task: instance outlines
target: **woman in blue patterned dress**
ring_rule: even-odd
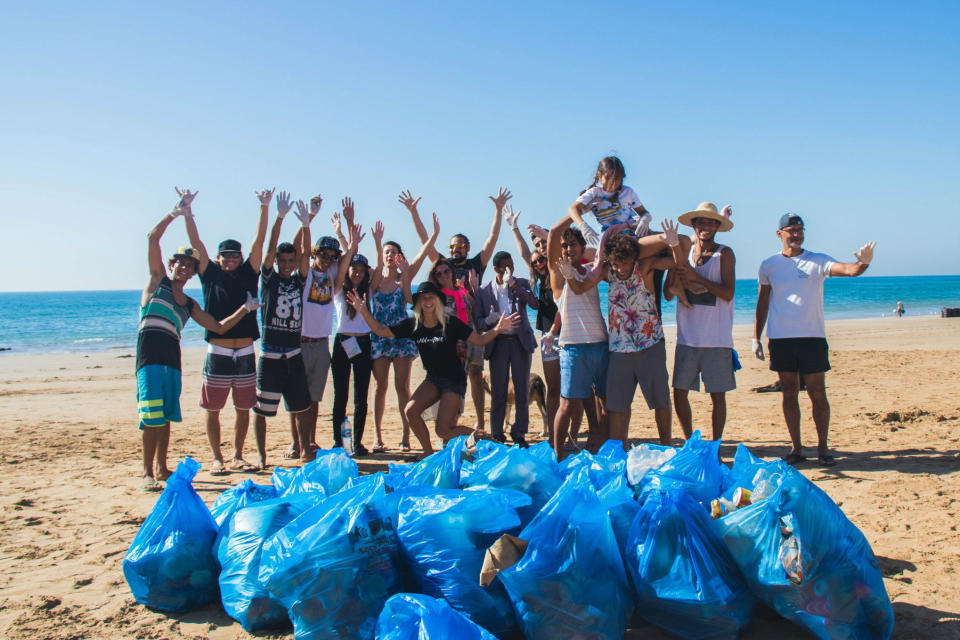
[[[407,304],[412,302],[410,282],[416,275],[426,256],[427,247],[432,247],[439,232],[438,218],[435,213],[433,219],[434,225],[433,234],[411,263],[407,263],[400,245],[393,241],[383,242],[384,229],[382,223],[376,222],[372,232],[376,245],[378,263],[371,280],[372,315],[381,323],[388,326],[398,323],[407,317]],[[381,429],[385,406],[390,365],[393,364],[394,382],[403,429],[400,447],[402,451],[410,451],[409,426],[403,410],[410,398],[410,373],[412,362],[419,355],[415,343],[409,339],[385,338],[372,335],[373,374],[375,381],[375,396],[374,411],[377,442],[372,452],[385,452]]]

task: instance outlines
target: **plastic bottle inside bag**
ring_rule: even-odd
[[[348,418],[344,418],[341,424],[341,437],[344,450],[351,455],[354,453],[354,448],[352,428],[351,424]]]
[[[781,474],[777,473],[763,467],[757,471],[753,479],[752,501],[755,502],[769,496],[776,490],[780,483],[781,479]]]

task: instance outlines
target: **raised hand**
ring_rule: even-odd
[[[354,204],[351,198],[346,197],[341,201],[343,213],[344,218],[349,222],[347,223],[352,223],[354,216]]]
[[[519,210],[514,213],[513,209],[511,205],[506,205],[504,208],[504,220],[511,229],[516,230],[518,227],[517,221],[521,213]]]
[[[323,201],[322,196],[319,194],[310,199],[310,213],[311,217],[316,216],[319,212]]]
[[[248,291],[246,300],[243,306],[249,312],[253,312],[260,308],[261,304],[260,300],[253,297]]]
[[[174,187],[176,192],[180,198],[172,211],[176,216],[183,215],[193,215],[191,207],[192,202],[198,192],[192,192],[188,189],[182,190],[178,187]]]
[[[293,203],[290,198],[290,194],[285,191],[281,191],[277,196],[277,202],[276,200],[278,218],[282,219],[285,217],[292,207]]]
[[[732,214],[732,204],[728,204],[723,207],[720,214],[726,217],[730,217]]]
[[[664,220],[661,224],[664,233],[663,234],[664,240],[668,246],[673,247],[679,246],[678,225],[671,220]]]
[[[338,238],[342,236],[341,219],[339,212],[335,212],[331,218],[331,223],[334,233]]]
[[[308,213],[307,208],[303,200],[297,200],[297,211],[296,215],[301,222],[301,226],[308,227],[311,221],[312,221],[313,215]]]
[[[352,225],[350,229],[350,246],[352,250],[356,251],[360,243],[364,238],[366,234],[362,233],[362,227],[359,225]]]
[[[346,292],[346,302],[359,312],[366,307],[366,295],[358,296],[354,289]]]
[[[396,267],[401,274],[405,273],[409,267],[409,263],[403,254],[399,254],[394,257],[394,263]]]
[[[398,201],[402,204],[412,213],[417,213],[417,206],[422,197],[414,199],[409,189],[401,192],[398,197]]]
[[[562,277],[567,280],[572,279],[577,279],[578,273],[573,265],[570,257],[563,257],[555,263]]]
[[[275,187],[269,190],[263,189],[255,193],[260,202],[262,206],[266,206],[269,207],[271,201],[275,190]]]
[[[384,233],[384,229],[381,221],[378,220],[374,225],[372,229],[371,234],[377,245],[377,246],[381,246],[382,244]]]
[[[517,327],[520,322],[520,316],[518,312],[515,312],[508,316],[505,312],[500,317],[499,321],[496,326],[496,330],[499,332]]]
[[[753,337],[751,345],[754,355],[761,361],[765,360],[764,352],[762,344],[759,339]]]
[[[434,211],[432,215],[433,223],[433,236],[439,236],[440,227],[438,215]]]
[[[866,244],[861,247],[859,251],[854,253],[854,256],[858,262],[865,265],[869,265],[873,258],[874,248],[876,244],[875,241]]]
[[[548,236],[548,231],[544,228],[538,225],[531,224],[527,226],[528,232],[532,237],[539,238],[546,240]]]
[[[512,196],[509,190],[499,186],[497,197],[489,196],[495,205],[497,211],[502,211],[505,204]]]
[[[582,234],[587,245],[593,246],[595,247],[599,245],[599,237],[598,233],[585,222],[580,226],[581,235]]]

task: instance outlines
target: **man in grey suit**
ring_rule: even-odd
[[[486,345],[484,356],[489,362],[491,390],[491,432],[496,441],[505,442],[503,426],[506,415],[509,379],[511,373],[514,385],[515,412],[516,418],[510,433],[512,440],[523,448],[527,446],[525,439],[529,423],[528,399],[529,389],[529,376],[533,351],[538,346],[527,316],[527,305],[535,309],[539,307],[538,299],[532,292],[528,280],[512,276],[514,268],[512,257],[506,252],[499,252],[493,256],[492,264],[496,277],[478,290],[474,311],[478,330],[485,330],[499,321],[501,313],[519,313],[521,321],[517,327],[503,332],[494,340]]]

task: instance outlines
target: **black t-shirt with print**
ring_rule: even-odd
[[[469,288],[469,282],[468,273],[471,269],[477,272],[478,282],[482,282],[482,279],[486,266],[482,263],[481,252],[470,258],[465,258],[462,262],[456,263],[451,258],[450,263],[452,266],[454,279],[462,280],[464,285]],[[471,292],[472,296],[476,292]]]
[[[300,347],[302,319],[302,297],[305,280],[297,270],[288,278],[282,278],[276,270],[272,269],[261,269],[261,320],[263,328],[262,347],[289,350]]]
[[[235,312],[247,300],[247,292],[256,299],[258,286],[258,271],[254,269],[247,258],[235,271],[226,272],[214,261],[209,261],[205,270],[200,276],[203,294],[205,311],[218,320],[222,320]],[[208,330],[205,333],[205,341],[214,338],[259,338],[260,335],[255,313],[246,315],[230,330],[221,335]]]
[[[462,362],[457,354],[457,342],[468,338],[474,332],[470,327],[455,317],[447,317],[445,330],[438,324],[430,329],[422,325],[417,326],[415,318],[409,318],[389,327],[396,338],[410,338],[416,343],[424,368],[429,376],[453,380],[466,385],[466,374]]]

